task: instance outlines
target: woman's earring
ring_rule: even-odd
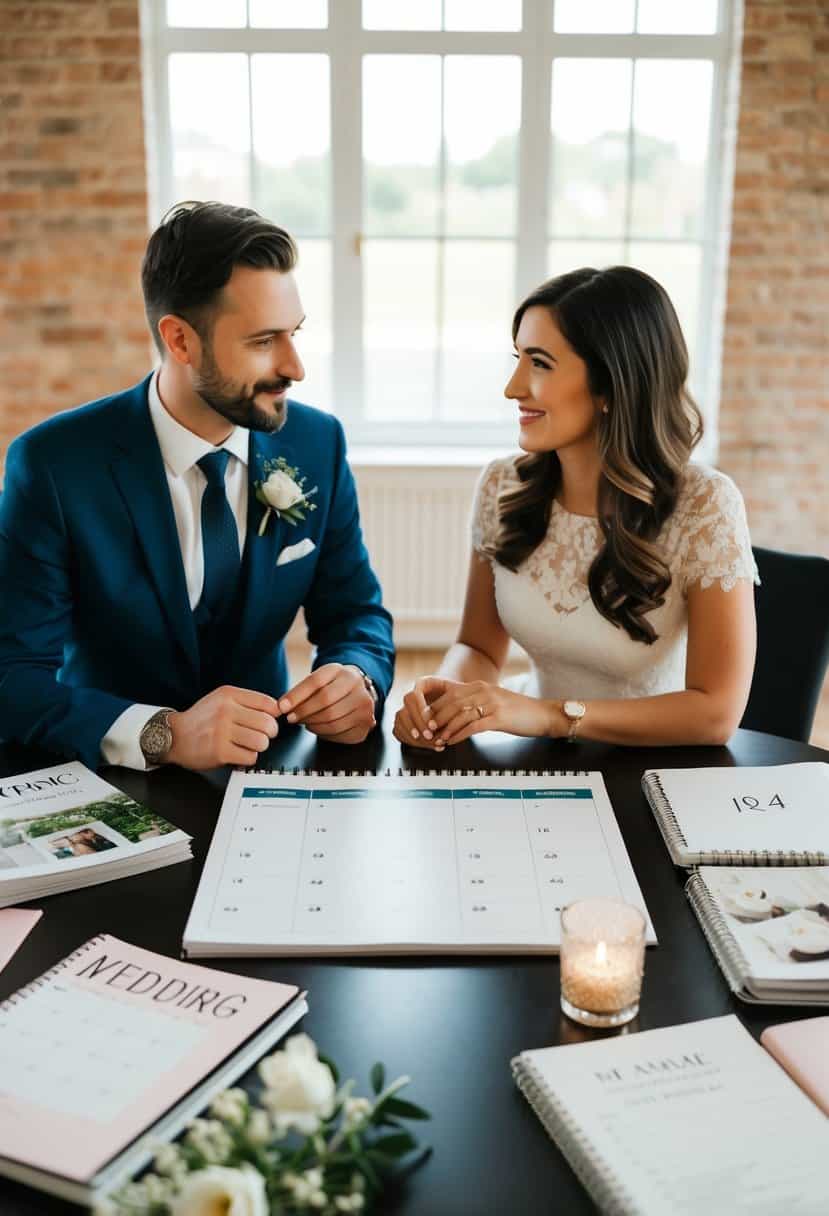
[[[609,410],[608,406],[605,402],[602,407],[602,413],[607,414],[608,414]]]

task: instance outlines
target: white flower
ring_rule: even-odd
[[[373,1109],[372,1104],[366,1097],[347,1097],[343,1104],[344,1130],[350,1132],[361,1126]]]
[[[245,1165],[240,1170],[214,1166],[189,1174],[181,1191],[171,1204],[172,1216],[268,1216],[268,1204],[263,1176],[250,1166]]]
[[[261,486],[261,491],[268,504],[277,510],[286,510],[300,502],[304,497],[304,493],[298,484],[287,474],[281,470],[276,470],[270,474]]]
[[[207,1120],[199,1118],[192,1121],[185,1137],[186,1142],[200,1153],[208,1163],[216,1164],[224,1160],[232,1149],[232,1139],[222,1123],[217,1120]]]
[[[239,1087],[223,1091],[216,1095],[210,1106],[210,1113],[218,1119],[235,1126],[239,1126],[244,1123],[248,1102],[247,1096],[244,1090]]]
[[[154,1157],[153,1165],[158,1174],[174,1177],[183,1172],[187,1172],[186,1164],[179,1149],[175,1145],[169,1144],[161,1144],[157,1150]]]
[[[265,1110],[256,1109],[251,1112],[246,1130],[247,1139],[253,1144],[259,1145],[267,1143],[271,1138],[273,1131],[271,1119]]]
[[[318,1059],[316,1046],[306,1034],[290,1037],[282,1051],[278,1051],[260,1063],[259,1071],[266,1088],[262,1096],[262,1103],[273,1112],[278,1127],[285,1128],[291,1126],[306,1135],[313,1135],[319,1125],[319,1120],[329,1118],[334,1109],[336,1090],[334,1079],[329,1067]]]

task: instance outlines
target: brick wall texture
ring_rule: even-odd
[[[50,413],[132,383],[148,368],[149,351],[137,275],[147,232],[146,160],[143,134],[138,0],[0,0],[0,441],[0,454],[16,434]],[[746,0],[720,418],[720,466],[734,477],[745,496],[756,543],[829,555],[829,66],[829,0]],[[817,728],[817,737],[829,746],[829,692]]]
[[[142,112],[138,0],[61,0],[56,4],[40,0],[0,1],[0,445],[3,455],[11,439],[46,415],[135,382],[149,366],[149,347],[138,280],[140,260],[147,235],[147,181]]]

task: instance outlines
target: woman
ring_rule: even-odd
[[[486,729],[519,735],[594,739],[626,745],[724,744],[741,720],[750,687],[756,640],[753,594],[755,570],[742,497],[726,475],[688,462],[702,431],[701,417],[686,388],[687,351],[673,306],[659,283],[632,267],[580,269],[548,281],[519,306],[512,325],[517,364],[504,394],[518,405],[522,455],[495,460],[484,470],[476,494],[472,532],[473,548],[461,629],[436,675],[418,680],[395,719],[395,736],[406,744],[440,750]],[[523,694],[499,685],[511,637],[527,651],[533,666]]]

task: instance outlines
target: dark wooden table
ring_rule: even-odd
[[[435,1154],[401,1191],[384,1199],[382,1213],[416,1216],[554,1216],[595,1212],[590,1200],[512,1083],[508,1061],[522,1049],[579,1040],[590,1034],[560,1016],[558,959],[519,957],[301,960],[206,960],[207,965],[307,987],[311,1009],[302,1026],[366,1093],[371,1063],[383,1059],[389,1075],[410,1074],[414,1080],[406,1093],[432,1111],[432,1123],[418,1125]],[[449,769],[600,769],[659,938],[659,947],[648,949],[640,1015],[630,1030],[660,1027],[735,1012],[755,1036],[769,1023],[804,1016],[804,1010],[778,1006],[748,1007],[733,999],[683,894],[684,872],[673,868],[641,790],[640,779],[644,768],[755,765],[829,759],[829,752],[764,734],[740,730],[727,748],[626,749],[598,744],[517,740],[494,734],[479,736],[441,756],[407,751],[404,758],[387,730],[358,748],[319,744],[304,731],[294,730],[276,743],[266,758],[270,767],[297,766],[318,770],[422,768]],[[0,999],[35,977],[94,934],[104,931],[175,958],[220,805],[228,772],[200,775],[172,769],[145,774],[106,768],[101,775],[193,835],[195,861],[42,901],[45,915],[0,976]],[[1,1216],[56,1216],[78,1210],[71,1205],[0,1179]],[[40,766],[45,758],[17,749],[0,749],[0,776]]]

